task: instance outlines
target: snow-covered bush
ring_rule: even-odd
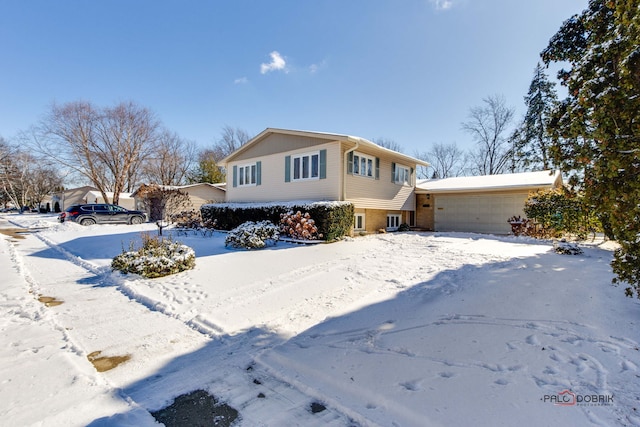
[[[242,224],[229,232],[225,240],[225,246],[231,246],[237,248],[255,249],[264,247],[269,243],[275,244],[279,238],[279,231],[278,227],[269,221],[263,221],[257,222],[249,221]]]
[[[570,255],[578,255],[583,253],[583,251],[576,243],[572,242],[568,242],[564,239],[554,242],[553,246],[556,253]]]
[[[132,246],[129,251],[124,251],[113,259],[111,264],[112,270],[118,270],[124,273],[134,273],[149,278],[161,277],[194,268],[195,264],[195,253],[192,248],[170,239],[163,239],[145,234],[143,237],[143,243],[140,249],[134,251]]]
[[[318,233],[318,228],[308,212],[302,214],[300,210],[296,212],[290,211],[280,215],[280,232],[294,239],[309,240],[315,240],[322,237],[322,235]]]

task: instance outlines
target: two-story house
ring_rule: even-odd
[[[227,170],[226,202],[269,202],[302,200],[317,201],[348,201],[353,203],[355,208],[354,230],[374,232],[380,229],[395,230],[402,223],[415,225],[415,187],[417,166],[429,166],[426,162],[380,146],[363,138],[339,134],[268,128],[220,162]]]

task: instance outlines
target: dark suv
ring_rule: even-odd
[[[72,221],[82,225],[105,224],[123,223],[130,224],[140,224],[146,221],[146,216],[144,212],[135,210],[128,210],[118,205],[106,204],[86,204],[82,205],[73,205],[63,212],[58,216],[58,222]]]

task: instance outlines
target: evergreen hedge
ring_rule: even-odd
[[[270,221],[275,224],[280,224],[280,215],[298,211],[309,214],[314,221],[318,229],[318,233],[323,235],[325,241],[334,241],[349,233],[353,223],[354,205],[350,202],[273,202],[271,203],[228,203],[206,204],[201,207],[201,213],[203,221],[212,220],[217,220],[217,228],[223,230],[231,230],[246,222]]]

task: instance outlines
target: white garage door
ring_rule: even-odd
[[[489,195],[435,195],[435,231],[456,231],[501,234],[510,234],[511,228],[506,219],[516,215],[524,216],[523,209],[527,194]]]

